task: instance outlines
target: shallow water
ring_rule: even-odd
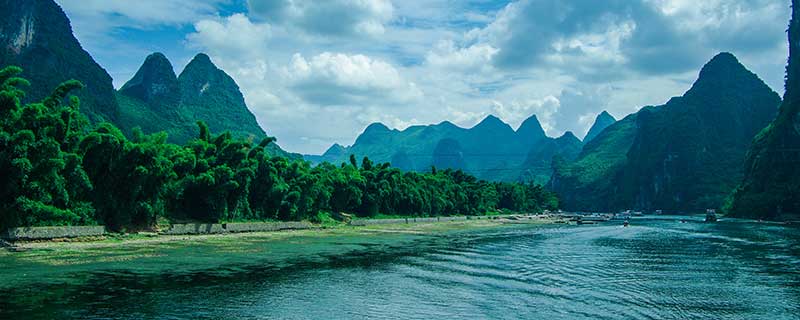
[[[175,244],[129,248],[124,253],[105,249],[60,256],[55,261],[43,253],[0,254],[0,318],[187,319],[433,319],[437,318],[470,319],[483,318],[506,319],[630,319],[799,319],[800,310],[800,231],[794,227],[730,220],[708,225],[695,219],[683,224],[676,217],[658,219],[637,219],[626,229],[615,223],[586,226],[519,226],[443,233],[436,236],[349,234],[289,237],[281,240],[245,239],[232,243],[223,241],[180,246]]]

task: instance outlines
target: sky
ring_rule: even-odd
[[[597,114],[605,110],[619,119],[647,105],[659,105],[689,89],[701,67],[717,53],[727,50],[782,95],[784,68],[788,51],[785,32],[790,14],[789,1],[777,0],[459,0],[136,0],[56,0],[71,19],[74,33],[86,50],[111,74],[117,89],[130,79],[150,52],[164,52],[178,74],[195,54],[203,52],[236,80],[260,125],[288,151],[310,154],[323,153],[333,142],[348,146],[373,121],[398,129],[420,124],[433,124],[446,120],[469,128],[491,113],[515,127],[535,113],[548,135],[556,137],[568,130],[583,138]]]

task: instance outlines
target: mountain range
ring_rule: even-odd
[[[367,126],[351,146],[333,145],[322,155],[303,156],[310,161],[339,163],[349,161],[350,156],[369,157],[375,162],[388,162],[402,170],[427,171],[433,167],[461,169],[482,179],[498,181],[530,181],[543,184],[560,195],[563,209],[586,211],[611,211],[625,209],[689,212],[722,206],[734,216],[773,218],[787,212],[800,212],[800,105],[800,56],[800,28],[795,8],[789,29],[790,57],[787,69],[786,92],[783,99],[729,53],[721,53],[711,59],[700,71],[697,79],[687,92],[659,106],[646,106],[618,121],[607,112],[600,113],[582,141],[569,131],[558,137],[548,137],[534,114],[515,129],[492,114],[471,128],[464,128],[447,121],[432,125],[415,125],[399,131],[376,122]],[[0,0],[0,10],[5,13],[0,19],[0,65],[17,65],[24,69],[22,76],[38,84],[27,91],[25,102],[38,101],[50,94],[50,90],[69,78],[81,81],[86,87],[76,92],[81,101],[81,111],[94,123],[110,121],[130,135],[137,126],[147,133],[166,131],[171,142],[183,143],[198,136],[197,121],[205,121],[213,132],[229,131],[235,136],[256,140],[267,136],[247,106],[238,85],[205,54],[199,53],[177,76],[170,61],[160,52],[149,55],[135,75],[118,90],[114,89],[111,77],[82,47],[72,33],[69,19],[53,0],[24,1]],[[270,144],[272,154],[294,157],[277,146]]]
[[[336,143],[320,156],[304,156],[308,160],[315,162],[325,161],[335,163],[348,161],[349,155],[354,155],[358,158],[367,157],[378,162],[389,162],[394,166],[405,170],[422,171],[430,170],[432,166],[439,168],[461,169],[482,179],[500,181],[532,181],[543,183],[549,179],[553,157],[558,156],[568,159],[574,158],[581,149],[582,142],[569,131],[557,138],[547,137],[537,117],[533,115],[527,119],[515,130],[511,126],[495,116],[490,115],[471,128],[463,128],[446,121],[433,125],[422,125],[412,126],[402,130],[391,129],[380,123],[372,123],[358,137],[352,146],[344,147]]]

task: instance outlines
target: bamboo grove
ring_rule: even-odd
[[[129,139],[111,123],[90,124],[79,111],[79,100],[68,93],[83,87],[78,81],[68,81],[57,87],[49,97],[38,103],[21,104],[28,82],[18,76],[23,70],[12,66],[0,70],[0,227],[48,225],[80,225],[103,224],[114,230],[138,230],[151,228],[161,221],[193,221],[206,222],[260,220],[317,220],[323,212],[348,212],[364,217],[380,214],[409,216],[480,215],[499,210],[534,212],[558,207],[558,199],[538,185],[483,182],[460,171],[432,169],[429,173],[403,172],[384,163],[377,164],[364,157],[360,162],[352,156],[349,162],[338,166],[327,163],[312,167],[308,162],[270,155],[264,148],[276,139],[267,138],[257,143],[232,137],[230,133],[212,134],[203,122],[198,122],[199,135],[185,145],[168,144],[166,133],[146,135],[136,129]]]

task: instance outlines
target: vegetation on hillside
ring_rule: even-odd
[[[779,219],[786,215],[800,215],[800,14],[799,3],[795,0],[792,4],[792,16],[788,30],[790,50],[786,73],[785,94],[777,118],[759,133],[754,139],[751,147],[748,152],[744,167],[745,172],[744,177],[727,202],[724,210],[732,216],[767,219]]]
[[[587,144],[576,162],[564,163],[557,167],[551,185],[563,199],[565,208],[573,210],[604,210],[636,209],[646,211],[689,212],[721,207],[727,195],[744,173],[741,166],[750,141],[774,116],[781,98],[753,73],[748,70],[730,53],[720,53],[703,67],[696,82],[683,96],[672,98],[663,106],[647,107],[607,128]]]
[[[101,123],[92,127],[79,111],[79,100],[68,93],[82,86],[78,81],[67,81],[40,103],[21,104],[27,81],[18,77],[21,68],[8,67],[0,71],[0,227],[47,225],[105,224],[114,230],[145,229],[154,225],[160,218],[210,222],[240,220],[314,220],[323,211],[351,212],[359,216],[374,216],[378,214],[414,216],[454,215],[477,215],[501,209],[531,212],[557,208],[558,200],[539,185],[484,182],[461,171],[433,169],[431,173],[402,172],[385,163],[377,164],[366,158],[359,162],[352,155],[347,163],[337,166],[325,163],[313,168],[309,163],[272,155],[264,150],[276,140],[268,137],[255,144],[226,132],[214,136],[206,123],[198,122],[199,135],[184,145],[167,143],[167,133],[145,134],[135,129],[130,140],[111,123]]]

